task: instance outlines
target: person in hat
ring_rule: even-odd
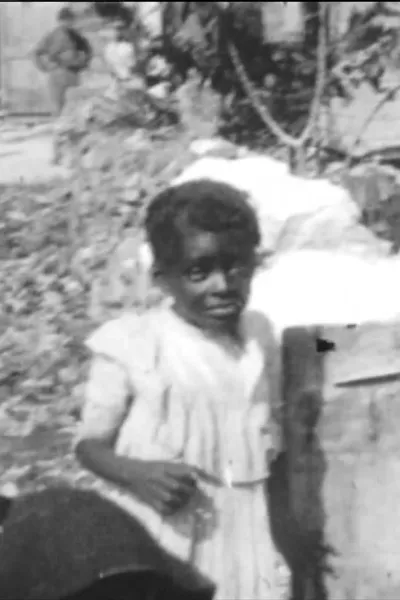
[[[44,36],[36,48],[34,55],[37,67],[43,72],[48,74],[49,93],[54,117],[58,118],[61,114],[66,103],[68,91],[79,84],[81,73],[89,67],[92,57],[92,49],[87,39],[78,32],[75,26],[75,14],[67,7],[63,7],[58,14],[58,24],[56,28]],[[57,163],[57,155],[53,158]]]
[[[191,567],[172,556],[160,547],[141,524],[114,504],[92,491],[63,486],[56,488],[50,488],[20,496],[15,499],[0,498],[0,514],[2,525],[0,533],[0,600],[104,600],[114,598],[121,600],[159,600],[168,597],[178,600],[213,600],[215,585]]]

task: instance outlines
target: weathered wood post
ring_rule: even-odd
[[[286,332],[283,347],[284,375],[284,393],[288,449],[287,468],[291,512],[298,532],[292,541],[297,550],[293,566],[294,600],[394,600],[400,597],[400,457],[400,323],[367,325],[354,328],[332,327],[294,329]]]

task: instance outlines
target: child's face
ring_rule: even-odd
[[[167,288],[174,298],[176,311],[184,318],[202,328],[230,332],[237,326],[241,314],[247,302],[255,264],[255,253],[253,249],[246,251],[237,244],[227,243],[227,236],[196,230],[192,230],[184,235],[182,262],[165,274],[163,278]]]

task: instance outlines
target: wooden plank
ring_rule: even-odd
[[[382,366],[399,352],[394,341],[399,329],[398,324],[371,324],[353,330],[337,327],[322,328],[318,331],[309,329],[288,331],[284,337],[284,396],[286,409],[288,450],[288,475],[292,509],[300,530],[305,564],[297,563],[296,572],[300,600],[373,600],[377,598],[388,600],[400,599],[400,572],[397,566],[400,561],[400,442],[398,433],[400,420],[400,380],[392,379],[340,388],[334,384],[345,367],[350,374],[374,368],[374,361],[379,359]],[[337,349],[325,354],[318,354],[316,336],[335,341]],[[307,548],[321,551],[314,570],[307,555]],[[375,342],[385,356],[379,357],[374,346]]]
[[[325,367],[328,371],[327,382],[335,384],[355,380],[359,380],[396,374],[400,373],[400,323],[371,323],[353,328],[341,327],[325,327],[323,335],[337,346],[340,351],[330,353],[325,360]]]
[[[323,495],[327,516],[325,534],[339,550],[333,562],[337,577],[326,578],[331,598],[346,598],[371,600],[378,598],[393,600],[400,597],[400,574],[397,567],[400,557],[400,522],[400,439],[398,433],[400,421],[400,380],[385,376],[398,371],[400,355],[400,323],[377,324],[371,323],[351,330],[326,328],[323,335],[336,342],[336,351],[324,358],[324,409],[318,430],[319,439],[328,463]],[[360,384],[338,390],[334,383],[344,378],[359,379]],[[343,504],[339,508],[334,500],[333,489],[340,489]],[[340,519],[342,526],[346,525],[348,533],[343,543],[339,543]],[[367,381],[370,375],[381,375],[380,379]],[[352,475],[343,482],[343,474],[346,470]]]
[[[292,563],[293,577],[293,595],[296,600],[311,600],[324,597],[322,568],[321,563],[324,559],[323,546],[323,513],[320,497],[320,481],[322,464],[314,433],[313,433],[321,406],[322,399],[320,393],[323,383],[320,357],[316,351],[317,329],[298,328],[285,331],[283,338],[283,392],[285,415],[285,432],[287,443],[287,459],[290,511],[298,533],[294,541],[297,551]]]

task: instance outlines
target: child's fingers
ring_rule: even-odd
[[[210,479],[210,475],[208,474],[202,469],[198,467],[193,467],[194,475],[197,481],[201,480],[205,481],[209,481]]]
[[[172,467],[169,471],[170,475],[179,480],[188,482],[191,486],[196,485],[199,478],[196,468],[190,466],[183,463],[175,463],[170,466]]]

